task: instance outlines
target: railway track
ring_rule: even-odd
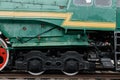
[[[68,76],[61,74],[45,74],[38,76],[33,76],[29,74],[25,73],[20,73],[22,72],[18,73],[0,73],[0,80],[120,80],[120,73],[93,73],[89,74],[91,73],[87,74],[89,73],[85,74],[84,72],[84,74],[80,74],[73,76]]]

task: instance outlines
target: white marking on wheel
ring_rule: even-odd
[[[79,73],[79,71],[72,73],[68,73],[64,71],[62,71],[65,75],[72,76],[73,76]]]
[[[38,73],[34,73],[30,71],[27,72],[32,75],[37,75],[35,76],[43,74],[45,72],[43,71],[42,71]]]

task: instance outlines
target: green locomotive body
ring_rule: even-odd
[[[91,3],[86,3],[85,0],[83,0],[83,4],[81,1],[77,0],[65,0],[61,1],[57,0],[52,0],[48,2],[46,1],[48,0],[37,0],[33,1],[29,0],[24,2],[25,1],[15,1],[17,0],[10,1],[4,0],[0,2],[2,5],[0,6],[1,10],[0,15],[2,19],[1,20],[1,28],[2,33],[4,33],[6,37],[10,38],[10,41],[14,43],[12,45],[16,47],[35,46],[57,46],[84,45],[88,45],[87,41],[83,41],[84,39],[87,40],[87,37],[83,36],[78,40],[79,36],[81,36],[81,33],[74,31],[70,34],[72,34],[72,35],[67,34],[68,30],[72,29],[75,30],[82,30],[86,32],[88,30],[97,30],[110,31],[114,31],[116,28],[116,4],[115,6],[116,1],[112,1],[112,3],[105,5],[105,7],[101,4],[97,4],[97,0],[95,5],[93,1],[89,2]],[[55,29],[54,29],[43,34],[41,33],[55,27],[57,28]],[[33,41],[28,38],[34,38],[34,40]],[[41,37],[41,39],[40,40],[36,37]],[[14,5],[10,7],[9,8],[9,5]],[[8,5],[8,6],[4,6],[4,4]],[[72,33],[76,33],[76,35],[73,34]]]
[[[25,70],[32,74],[37,75],[42,73],[47,70],[59,70],[63,71],[66,75],[72,75],[76,74],[80,70],[86,70],[90,71],[91,66],[93,69],[100,70],[97,68],[95,62],[100,63],[102,69],[108,69],[119,70],[119,65],[120,67],[119,60],[119,37],[120,31],[119,33],[120,24],[119,20],[120,12],[119,5],[120,7],[120,0],[49,0],[51,1],[45,0],[0,0],[0,28],[1,36],[0,40],[1,50],[0,54],[2,55],[2,51],[7,54],[2,56],[1,55],[0,71],[5,67],[8,69],[14,68],[18,70]],[[11,55],[7,55],[8,53]],[[2,50],[5,49],[6,51]]]

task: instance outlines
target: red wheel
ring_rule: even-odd
[[[3,70],[6,65],[7,65],[9,57],[9,53],[7,44],[5,43],[3,39],[0,38],[0,71]]]

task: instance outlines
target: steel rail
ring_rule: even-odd
[[[63,74],[45,74],[38,76],[33,76],[29,74],[25,73],[14,73],[10,72],[12,73],[0,73],[0,80],[7,79],[13,79],[11,80],[15,79],[19,79],[18,80],[20,79],[25,80],[23,79],[28,79],[32,80],[30,79],[35,80],[102,80],[100,79],[104,80],[102,79],[108,80],[115,79],[119,80],[118,79],[120,80],[120,73],[90,73],[92,74],[88,73],[90,74],[86,73],[87,74],[83,73],[85,74],[80,74],[73,76],[67,76]]]

